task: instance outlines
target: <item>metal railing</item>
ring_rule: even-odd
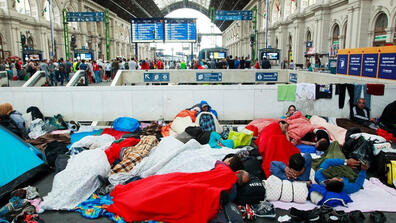
[[[77,86],[81,78],[85,79],[85,71],[79,70],[72,76],[72,77],[68,83],[67,83],[66,87],[68,87]],[[85,81],[84,82],[85,84]]]
[[[21,87],[35,87],[40,86],[46,82],[45,72],[43,71],[36,71],[32,77],[28,79],[28,81]]]
[[[0,87],[7,86],[9,87],[10,85],[8,76],[7,71],[0,71]]]

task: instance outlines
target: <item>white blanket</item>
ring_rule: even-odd
[[[43,198],[42,209],[45,210],[68,210],[72,209],[81,202],[87,200],[91,194],[101,185],[97,177],[99,175],[106,177],[110,174],[110,165],[104,150],[111,145],[115,138],[106,134],[101,136],[89,136],[85,137],[78,142],[74,143],[72,147],[81,146],[89,146],[90,150],[86,150],[78,154],[71,157],[68,161],[66,168],[62,171],[55,175],[51,192]]]
[[[384,186],[379,180],[375,178],[371,178],[370,180],[365,180],[363,187],[363,189],[351,195],[353,202],[348,204],[348,207],[341,207],[341,206],[334,208],[337,210],[343,210],[347,212],[350,212],[355,210],[359,210],[363,212],[381,211],[386,212],[396,212],[396,208],[394,204],[396,203],[396,190],[392,188]],[[317,206],[309,201],[303,204],[293,203],[287,203],[279,201],[275,201],[271,203],[273,203],[275,208],[278,208],[287,210],[294,207],[300,210],[311,210]]]
[[[241,150],[229,149],[230,148],[214,149],[210,148],[209,145],[202,145],[193,139],[184,144],[173,137],[167,137],[162,139],[159,145],[151,150],[151,153],[138,164],[133,170],[128,173],[122,173],[111,175],[109,181],[114,185],[121,184],[134,176],[138,176],[145,178],[149,176],[177,172],[183,172],[188,173],[206,171],[210,170],[214,167],[217,160],[221,160],[225,155],[237,152]]]

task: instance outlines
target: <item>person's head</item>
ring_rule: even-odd
[[[365,99],[361,98],[360,97],[357,101],[357,107],[361,109],[363,109],[365,106]]]
[[[341,178],[333,178],[326,180],[324,183],[326,187],[326,190],[329,191],[338,193],[342,192],[344,186],[343,179]]]
[[[315,146],[318,151],[326,151],[328,148],[330,144],[328,140],[325,138],[320,139],[318,142],[316,142]]]
[[[13,108],[11,104],[9,103],[3,103],[5,104],[0,104],[0,114],[1,116],[5,115],[9,115],[13,110]]]
[[[202,106],[202,110],[207,112],[208,110],[209,112],[209,108],[210,109],[208,104],[203,104]]]
[[[288,112],[286,113],[290,114],[294,114],[292,113],[296,112],[296,107],[294,105],[290,105],[288,108]]]
[[[304,172],[305,160],[300,153],[297,153],[293,155],[289,158],[289,168],[294,169],[292,170],[296,171],[297,175],[301,175]],[[299,174],[300,172],[301,174]]]
[[[234,171],[237,171],[243,169],[243,164],[239,156],[234,154],[229,154],[225,156],[222,161],[227,165]]]
[[[250,176],[249,178],[249,173],[243,170],[239,170],[237,174],[237,184],[240,186],[245,184],[249,182]]]
[[[281,129],[284,135],[285,134],[286,134],[288,130],[289,125],[286,121],[282,120],[278,122],[280,123],[279,124]]]

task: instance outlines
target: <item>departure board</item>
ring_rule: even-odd
[[[172,18],[165,18],[165,41],[168,42],[196,42],[197,40],[197,33],[196,20],[194,19],[188,19],[182,18],[184,19]]]
[[[164,40],[164,19],[149,18],[145,18],[143,19],[132,19],[131,22],[131,26],[132,42],[163,42]]]

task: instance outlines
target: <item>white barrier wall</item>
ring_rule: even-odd
[[[128,70],[119,70],[114,79],[111,86],[119,86],[135,84],[138,85],[149,83],[195,83],[199,84],[210,83],[231,83],[235,84],[240,83],[281,83],[292,82],[291,78],[293,74],[297,83],[319,83],[323,84],[338,83],[396,83],[396,81],[392,80],[377,79],[371,78],[341,75],[337,75],[326,73],[320,73],[279,69],[270,69],[272,70],[259,69],[261,70],[253,69],[238,70],[234,69],[217,69],[213,70],[147,70],[149,71],[141,70],[132,71]],[[197,73],[205,73],[209,74],[214,73],[221,75],[221,81],[210,81],[198,80]],[[167,81],[155,81],[151,75],[160,74],[156,77],[161,79],[164,74],[170,79]],[[272,79],[271,78],[275,72],[277,80],[265,80],[263,76],[267,74],[266,78]]]
[[[288,106],[297,102],[277,102],[277,85],[181,85],[179,86],[134,86],[98,87],[76,87],[28,88],[0,88],[0,103],[11,102],[15,109],[23,113],[30,106],[38,106],[46,116],[51,116],[59,113],[65,116],[65,120],[92,121],[111,121],[120,116],[127,116],[136,118],[142,121],[156,120],[163,117],[167,120],[172,120],[179,111],[205,100],[218,112],[220,120],[251,120],[261,118],[277,118],[286,112]],[[347,102],[349,98],[347,93],[344,109],[338,109],[338,96],[333,94],[333,99],[321,99],[313,102],[313,108],[307,113],[331,117],[349,117],[349,111]],[[395,100],[396,90],[396,85],[386,85],[384,96],[372,96],[371,108],[373,117],[380,116],[385,106]]]

